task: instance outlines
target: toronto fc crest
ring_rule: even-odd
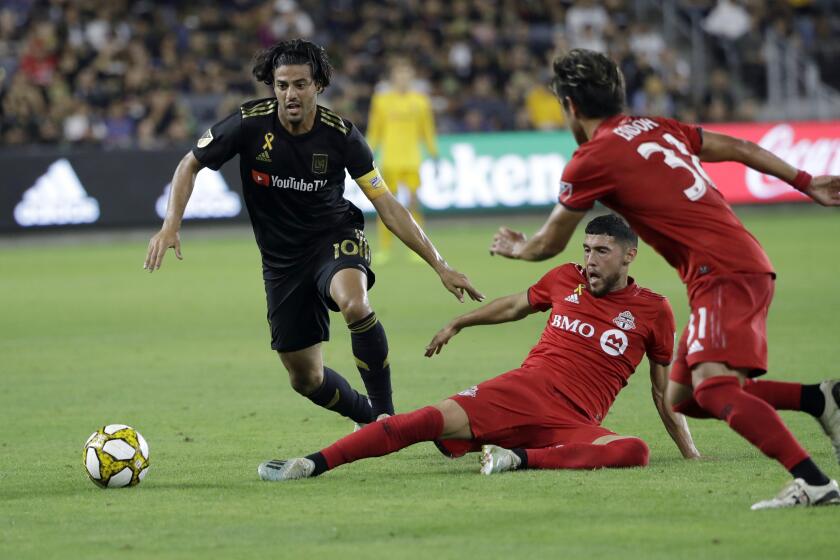
[[[635,318],[629,310],[621,312],[618,316],[613,319],[613,323],[617,326],[623,330],[631,330],[635,329]]]

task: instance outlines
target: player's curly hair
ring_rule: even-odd
[[[607,235],[612,237],[627,247],[638,247],[638,239],[637,235],[623,218],[613,213],[609,213],[597,217],[590,221],[586,226],[585,233],[589,235]]]
[[[301,65],[305,64],[310,66],[313,80],[320,92],[329,85],[333,69],[326,52],[324,48],[314,43],[300,39],[295,39],[287,41],[283,41],[257,53],[254,58],[252,73],[256,79],[268,85],[273,85],[274,77],[274,70],[281,65]]]
[[[569,110],[567,98],[571,99],[582,115],[588,118],[606,118],[622,112],[625,104],[625,84],[623,76],[617,65],[605,55],[594,51],[583,49],[574,49],[555,59],[553,63],[554,76],[551,82],[551,88],[566,110]]]

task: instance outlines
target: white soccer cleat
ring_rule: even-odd
[[[521,460],[513,451],[494,445],[484,445],[482,448],[482,454],[480,460],[481,467],[480,474],[488,475],[508,471],[515,470],[521,465]]]
[[[825,407],[823,413],[818,419],[825,433],[830,439],[834,448],[838,462],[840,463],[840,380],[826,380],[820,383],[819,387],[825,398]]]
[[[265,481],[281,481],[292,480],[311,477],[316,466],[312,460],[305,458],[295,458],[286,460],[272,460],[261,463],[258,468],[258,474],[260,478]]]
[[[780,493],[774,498],[756,503],[751,507],[752,511],[767,509],[832,505],[840,504],[840,488],[835,480],[831,480],[828,484],[821,486],[812,486],[805,483],[803,479],[797,478],[784,487]]]

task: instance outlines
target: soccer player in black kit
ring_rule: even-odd
[[[365,424],[383,414],[394,414],[386,334],[368,302],[367,292],[376,280],[370,266],[370,250],[363,232],[363,213],[343,197],[346,169],[372,203],[387,227],[434,269],[447,289],[463,302],[465,292],[474,300],[484,299],[465,276],[449,266],[405,208],[391,194],[373,162],[372,153],[359,130],[352,123],[317,103],[317,95],[329,85],[332,69],[324,49],[306,40],[283,41],[256,55],[252,75],[273,88],[275,97],[246,102],[234,113],[211,127],[176,167],[163,228],[150,240],[144,267],[150,271],[159,270],[165,253],[170,247],[181,260],[179,228],[198,171],[204,167],[216,170],[238,153],[243,193],[261,255],[273,349],[278,352],[295,390],[318,405]],[[329,309],[341,312],[351,332],[352,350],[368,396],[354,391],[344,377],[324,365],[320,343],[329,339]]]

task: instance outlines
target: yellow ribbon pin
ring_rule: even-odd
[[[272,143],[274,138],[274,134],[270,132],[264,135],[265,142],[262,146],[263,149],[268,150],[272,150]]]
[[[574,291],[576,294],[581,295],[584,288],[584,285],[580,283]]]

